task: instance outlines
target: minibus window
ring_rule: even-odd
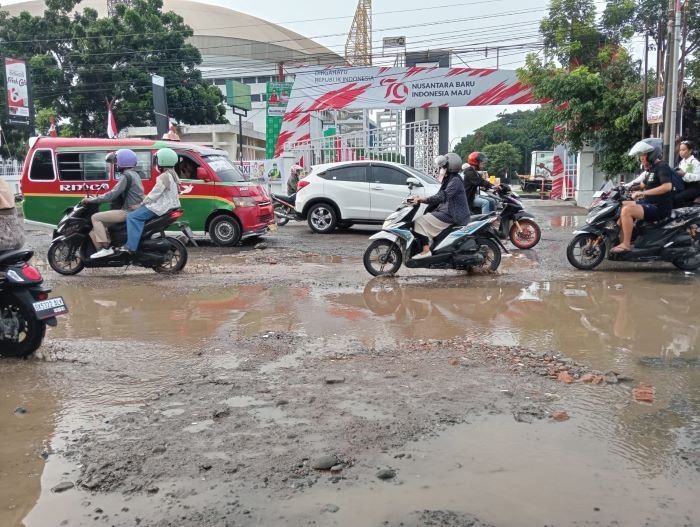
[[[75,153],[61,153],[57,154],[59,177],[60,181],[105,181],[109,179],[110,169],[109,165],[105,160],[107,152],[77,152]]]
[[[35,181],[43,181],[54,180],[53,159],[51,150],[36,150],[33,156],[29,174],[29,179]]]
[[[209,165],[216,173],[219,179],[223,182],[245,182],[249,180],[231,161],[228,157],[221,155],[212,155],[208,156],[204,156],[204,158]]]

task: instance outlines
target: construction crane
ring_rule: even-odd
[[[355,66],[372,66],[372,15],[371,0],[359,0],[345,47],[345,60],[347,64]]]

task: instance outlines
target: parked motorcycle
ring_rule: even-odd
[[[48,250],[48,261],[53,270],[63,275],[76,275],[86,267],[119,267],[134,265],[150,268],[159,273],[177,273],[185,267],[188,257],[187,249],[181,241],[174,237],[166,235],[165,230],[184,214],[182,209],[173,209],[164,214],[146,222],[138,250],[132,253],[119,251],[110,256],[97,259],[89,258],[97,251],[89,235],[92,228],[91,217],[99,210],[99,205],[81,202],[66,210],[54,233],[54,238]],[[127,239],[126,222],[109,226],[109,234],[113,244],[122,246]],[[191,239],[191,232],[187,223],[177,223],[187,238]]]
[[[298,219],[298,215],[295,209],[295,201],[296,193],[288,196],[283,194],[272,194],[271,196],[274,208],[275,219],[278,226],[285,226],[289,221]]]
[[[41,272],[28,263],[34,253],[29,250],[0,251],[0,356],[15,357],[26,357],[40,347],[46,332],[46,325],[57,326],[57,317],[68,312],[66,305],[62,297],[49,297],[50,289],[42,286],[43,280]]]
[[[533,215],[525,211],[522,202],[517,194],[513,192],[510,186],[502,183],[499,188],[489,194],[493,196],[499,202],[498,213],[500,217],[500,224],[497,231],[499,235],[502,239],[509,238],[511,242],[519,249],[530,249],[536,246],[539,242],[541,238],[541,230],[539,226],[535,221]]]
[[[499,218],[493,213],[466,226],[451,226],[434,239],[431,248],[432,256],[415,260],[412,257],[421,252],[422,247],[413,232],[415,217],[420,206],[409,196],[396,211],[386,218],[380,232],[370,237],[372,241],[364,253],[363,262],[367,271],[374,276],[391,275],[396,273],[404,262],[407,268],[444,268],[471,270],[497,270],[501,260],[501,249],[507,252],[499,240],[492,226]]]
[[[693,207],[674,209],[671,216],[657,222],[638,222],[633,231],[633,250],[621,253],[611,253],[610,249],[619,242],[621,231],[618,222],[623,201],[631,199],[628,188],[615,187],[602,194],[600,203],[590,209],[586,221],[587,225],[580,230],[574,232],[574,236],[567,248],[567,259],[574,267],[584,270],[595,269],[606,257],[613,261],[632,261],[637,262],[666,261],[683,270],[694,270],[700,268],[700,234],[697,229],[700,224],[700,207]]]

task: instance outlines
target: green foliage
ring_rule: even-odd
[[[47,0],[47,8],[43,16],[36,17],[24,12],[14,18],[0,13],[0,37],[3,55],[29,60],[33,97],[37,108],[48,109],[62,125],[58,132],[88,137],[102,137],[106,135],[106,99],[113,100],[113,111],[118,127],[154,125],[151,80],[153,73],[165,77],[168,91],[169,111],[177,120],[192,124],[226,123],[222,94],[217,88],[203,81],[197,67],[201,62],[201,54],[186,40],[194,34],[177,13],[162,11],[162,0],[134,0],[131,7],[118,6],[115,16],[99,18],[95,10],[87,8],[76,14],[71,14],[80,0]],[[27,131],[13,129],[9,134],[10,147],[16,157],[26,149]],[[2,117],[6,119],[6,108],[2,107]],[[45,133],[45,128],[38,127],[39,132]]]
[[[556,129],[555,143],[567,143],[572,150],[580,150],[586,145],[591,145],[597,150],[596,163],[610,177],[630,172],[634,169],[634,161],[625,154],[639,138],[641,130],[642,102],[642,85],[639,64],[633,61],[625,48],[613,39],[575,56],[576,60],[566,63],[566,70],[552,60],[544,60],[532,55],[528,57],[525,67],[518,72],[521,80],[533,86],[535,95],[539,98],[550,102],[542,107],[542,120]],[[570,41],[563,41],[563,51],[559,51],[559,44],[555,40],[553,46],[560,63],[575,50],[585,48],[586,41],[579,41],[582,47],[572,46]],[[619,29],[631,6],[622,2],[616,2],[617,14],[608,9],[609,20],[613,20]],[[573,1],[568,4],[580,4],[578,12],[586,14],[580,19],[592,25],[590,10],[591,4],[588,0]],[[549,20],[558,20],[554,13],[550,12]],[[569,11],[574,11],[573,6],[569,6]],[[579,35],[587,35],[584,30]]]
[[[495,175],[502,178],[506,173],[510,175],[520,166],[522,160],[518,149],[508,142],[502,142],[495,144],[484,145],[483,152],[487,155],[488,159],[486,167],[490,175]]]
[[[534,110],[500,114],[497,119],[481,127],[471,134],[462,138],[461,142],[457,144],[454,150],[462,159],[466,159],[469,154],[474,151],[483,151],[487,145],[507,143],[513,147],[517,153],[518,162],[510,165],[511,171],[516,170],[521,173],[528,173],[530,153],[535,150],[549,150],[553,149],[552,126],[543,118],[543,110]]]

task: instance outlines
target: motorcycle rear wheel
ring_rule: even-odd
[[[530,219],[522,219],[516,223],[514,222],[509,232],[509,236],[511,243],[519,249],[530,249],[536,246],[539,242],[541,238],[541,232],[540,228],[536,222]],[[520,231],[518,228],[518,223],[520,226]]]
[[[62,275],[67,276],[75,275],[81,272],[84,268],[84,264],[80,258],[79,254],[79,249],[72,246],[63,240],[52,242],[49,248],[47,257],[50,266],[53,270]]]
[[[0,298],[0,356],[11,357],[27,357],[39,348],[44,338],[46,331],[46,323],[37,319],[31,307],[26,304],[12,294],[3,294]],[[5,335],[3,328],[15,325],[17,336]]]
[[[606,253],[606,245],[604,241],[594,244],[593,242],[600,236],[590,233],[584,233],[574,237],[568,245],[566,251],[567,259],[571,265],[580,270],[591,270],[598,266],[604,260]],[[579,253],[575,253],[578,248]]]
[[[181,271],[187,263],[188,259],[188,254],[185,245],[177,239],[170,237],[165,237],[171,247],[166,256],[166,261],[158,266],[153,267],[153,270],[159,273],[168,274],[175,274]]]
[[[472,266],[468,269],[471,271],[488,271],[495,272],[500,265],[501,259],[501,250],[498,244],[492,240],[487,238],[477,238],[476,241],[479,247],[479,252],[481,252],[484,257],[484,263],[479,266]]]
[[[384,239],[372,241],[363,255],[363,261],[365,268],[371,275],[376,276],[393,275],[398,271],[402,263],[402,254],[398,245],[394,242]]]
[[[276,224],[281,227],[285,225],[289,222],[289,218],[283,217],[278,216],[277,214],[278,208],[280,213],[285,213],[285,208],[283,205],[279,204],[275,204],[274,207]]]

